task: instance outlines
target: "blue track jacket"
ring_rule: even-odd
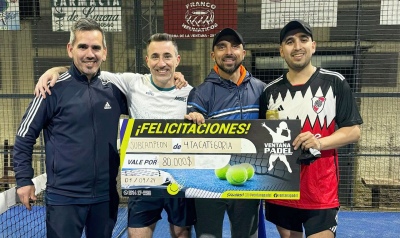
[[[223,79],[212,69],[210,73],[202,84],[192,90],[189,95],[187,112],[197,112],[202,113],[205,119],[258,119],[259,105],[259,99],[266,84],[259,80],[253,77],[250,73],[246,71],[246,75],[242,82],[239,86],[229,80]]]
[[[108,82],[102,81],[99,77],[100,71],[89,82],[86,76],[81,74],[73,64],[67,72],[61,75],[52,90],[52,95],[48,95],[45,99],[41,98],[34,98],[23,117],[17,133],[14,148],[14,170],[18,187],[33,185],[32,180],[34,173],[32,166],[32,156],[33,148],[40,133],[43,129],[45,145],[47,182],[47,192],[68,197],[99,201],[108,201],[110,188],[115,188],[119,165],[119,157],[117,147],[118,122],[121,114],[127,114],[126,98],[115,86]]]

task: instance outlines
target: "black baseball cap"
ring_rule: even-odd
[[[236,37],[237,39],[243,46],[243,48],[245,44],[242,36],[236,31],[230,28],[225,28],[222,30],[214,36],[212,47],[213,50],[214,48],[214,47],[219,41],[222,36],[225,36],[230,35]]]
[[[289,31],[296,29],[301,29],[306,33],[312,38],[313,38],[311,26],[308,23],[298,19],[296,19],[291,21],[284,26],[280,32],[280,43],[282,43],[286,36]]]

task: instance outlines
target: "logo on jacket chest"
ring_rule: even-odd
[[[106,102],[105,106],[104,104],[104,109],[109,110],[107,109],[112,109],[112,108],[109,103],[110,102]]]

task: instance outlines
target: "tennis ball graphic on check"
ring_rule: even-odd
[[[226,174],[229,168],[231,167],[230,164],[227,164],[227,165],[221,168],[217,169],[215,169],[215,174],[218,178],[222,180],[226,180]]]
[[[170,183],[167,187],[167,191],[170,195],[174,195],[178,194],[178,193],[180,189],[179,185],[176,183]]]
[[[253,165],[252,165],[249,163],[243,163],[239,165],[243,167],[246,169],[248,177],[247,180],[248,180],[252,179],[255,173],[255,169],[254,169]]]
[[[243,166],[239,165],[234,165],[229,168],[226,174],[226,178],[227,180],[230,184],[238,186],[239,185],[243,185],[247,180],[248,176],[247,171]]]

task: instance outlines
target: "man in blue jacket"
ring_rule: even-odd
[[[62,74],[52,91],[52,96],[44,100],[42,96],[36,98],[30,103],[17,132],[14,148],[14,168],[17,185],[17,193],[22,203],[30,210],[30,200],[36,200],[35,193],[35,188],[32,182],[33,175],[32,160],[33,147],[41,131],[43,130],[46,152],[46,171],[47,175],[46,194],[46,217],[47,237],[80,238],[84,228],[87,238],[111,237],[117,218],[119,196],[116,187],[116,179],[119,168],[119,158],[117,147],[118,120],[121,114],[127,114],[127,106],[126,99],[119,89],[110,83],[100,80],[99,75],[101,63],[106,60],[107,51],[104,33],[99,24],[91,19],[85,18],[77,21],[70,30],[70,41],[67,45],[68,56],[74,61],[67,73]]]
[[[258,119],[259,103],[259,99],[265,86],[263,82],[253,77],[245,68],[242,64],[246,53],[242,36],[234,30],[229,28],[226,28],[214,36],[213,42],[211,56],[215,63],[214,67],[203,83],[191,91],[189,95],[187,113],[192,117],[195,123],[197,118],[201,118],[197,113],[202,114],[205,119],[233,119],[237,120],[252,119]],[[222,228],[225,211],[227,212],[230,220],[232,238],[244,238],[249,237],[256,238],[258,235],[258,224],[259,200],[227,199],[195,199],[197,218],[197,222],[195,225],[196,234],[198,238],[213,238],[222,237]]]

